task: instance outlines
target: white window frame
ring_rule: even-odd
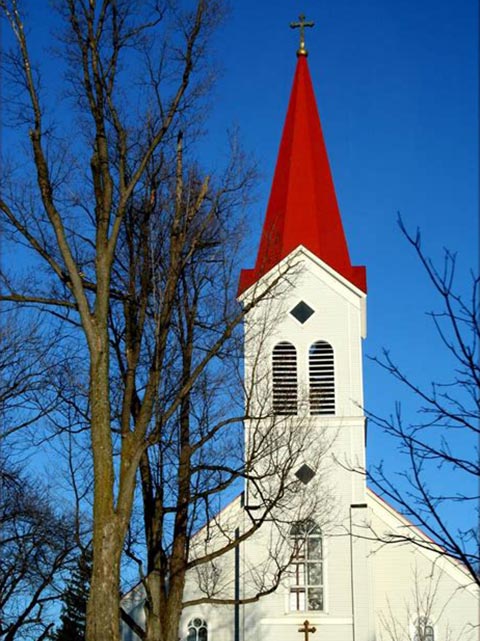
[[[303,549],[305,556],[296,561],[293,556],[292,559],[288,593],[287,595],[288,603],[288,611],[291,613],[310,612],[318,614],[326,612],[325,567],[325,540],[322,532],[318,525],[311,518],[305,523],[306,530],[303,540]],[[321,608],[311,609],[308,606],[308,600],[309,590],[321,590]],[[320,557],[309,560],[308,547],[308,539],[320,539]],[[308,577],[308,566],[318,565],[319,563],[321,567],[320,583],[310,583]],[[291,532],[294,528],[303,524],[295,524],[290,531],[290,538],[296,546],[296,541],[302,539]],[[293,594],[297,594],[295,606],[292,602]],[[301,596],[303,593],[303,608],[301,605]]]
[[[208,621],[199,615],[195,615],[190,618],[187,624],[186,628],[186,632],[185,641],[208,641],[209,636],[208,627]],[[203,629],[206,631],[206,639],[200,639],[199,635],[199,631]],[[190,630],[192,629],[196,630],[195,639],[190,640]],[[195,625],[198,620],[199,623]]]
[[[412,641],[435,641],[436,635],[435,631],[435,627],[427,616],[420,616],[414,621],[412,626],[413,630],[412,635]],[[418,633],[419,624],[420,620],[423,632],[419,637]],[[431,635],[427,636],[423,633],[427,631],[429,627],[431,631]]]

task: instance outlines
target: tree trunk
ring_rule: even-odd
[[[91,424],[91,434],[94,474],[93,550],[91,587],[87,606],[86,641],[120,641],[120,564],[122,551],[124,530],[114,506],[114,483],[113,450],[111,436],[111,415],[109,381],[108,337],[106,331],[106,323],[103,322],[97,336],[97,350],[91,349],[90,380]]]
[[[87,610],[86,641],[120,641],[120,599],[119,588],[120,562],[122,546],[115,519],[111,519],[109,523],[105,524],[102,528],[96,526],[94,530],[93,557],[93,570]]]
[[[162,628],[161,605],[161,579],[158,571],[152,571],[145,580],[148,593],[150,598],[148,599],[146,617],[145,641],[163,641],[164,637]]]
[[[175,581],[175,587],[165,595],[163,593],[163,583],[160,571],[156,570],[149,573],[145,580],[145,583],[149,596],[148,602],[146,604],[146,625],[144,641],[179,641],[181,636],[179,627],[182,611],[183,598],[184,574]]]

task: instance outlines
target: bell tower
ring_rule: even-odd
[[[291,587],[286,616],[292,610],[314,613],[325,627],[318,636],[323,639],[337,638],[331,631],[335,621],[352,621],[355,641],[368,641],[373,617],[366,602],[368,590],[367,545],[357,535],[366,522],[365,448],[365,420],[363,408],[362,340],[366,335],[366,267],[352,265],[337,200],[307,60],[304,29],[313,25],[300,16],[300,21],[290,26],[300,28],[300,47],[297,52],[297,64],[255,266],[240,273],[239,298],[247,306],[257,300],[245,317],[245,385],[251,414],[256,417],[268,414],[283,424],[287,433],[302,440],[292,472],[304,488],[304,493],[320,491],[320,483],[326,483],[332,495],[336,515],[323,531],[325,555],[322,584]],[[255,510],[261,494],[247,486],[245,507]],[[246,424],[246,450],[252,447],[256,428],[252,424],[263,419],[255,418]]]

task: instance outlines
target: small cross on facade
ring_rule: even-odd
[[[297,52],[297,55],[300,56],[300,55],[307,56],[308,53],[305,47],[305,27],[313,27],[315,23],[310,21],[305,21],[305,15],[301,14],[299,17],[299,22],[293,22],[289,24],[292,29],[299,28],[300,32],[300,46]]]
[[[300,632],[304,634],[304,641],[309,641],[309,633],[314,634],[316,631],[316,627],[310,625],[308,620],[305,620],[303,626],[297,630]]]

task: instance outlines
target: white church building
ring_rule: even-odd
[[[365,418],[363,409],[362,340],[366,335],[366,268],[352,266],[338,206],[302,37],[292,90],[255,268],[241,271],[239,297],[243,304],[260,297],[245,319],[245,389],[249,390],[250,418],[245,427],[246,455],[266,444],[267,453],[257,459],[257,473],[241,495],[224,508],[212,524],[197,533],[191,547],[205,552],[236,536],[241,542],[228,553],[191,572],[184,594],[185,603],[179,636],[182,641],[476,641],[479,637],[479,591],[459,562],[437,552],[433,543],[392,507],[367,487],[365,475]],[[127,595],[123,605],[142,626],[141,588]],[[394,533],[402,534],[413,529],[424,545],[384,543]],[[288,479],[276,474],[271,461],[288,461]],[[258,520],[265,521],[254,535],[242,541],[242,535]],[[265,506],[274,494],[278,500],[265,519]],[[124,641],[139,638],[124,625]]]

